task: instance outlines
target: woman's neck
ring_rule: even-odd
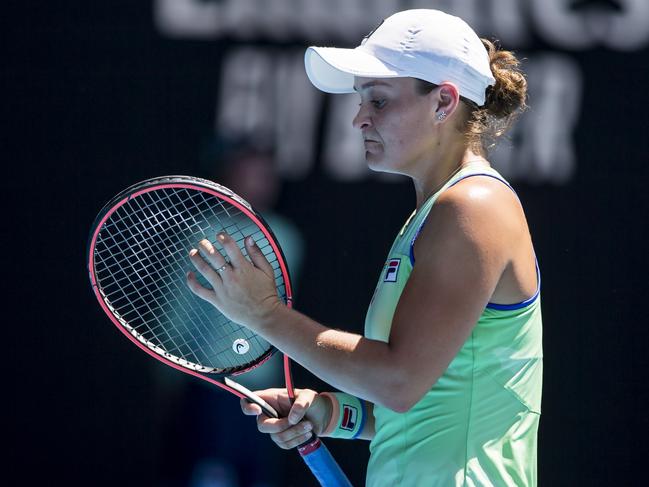
[[[489,162],[481,155],[474,152],[468,148],[462,147],[462,150],[451,151],[443,160],[431,163],[423,175],[418,178],[413,178],[413,181],[416,193],[417,209],[431,196],[444,186],[458,171],[471,164],[480,163],[489,166]]]

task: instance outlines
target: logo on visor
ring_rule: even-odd
[[[400,258],[390,259],[385,266],[387,266],[386,271],[384,278],[384,282],[397,282],[398,275],[398,271],[400,266],[400,261]]]

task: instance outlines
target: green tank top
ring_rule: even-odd
[[[398,413],[379,405],[374,406],[376,434],[370,445],[371,454],[367,474],[367,486],[441,486],[536,486],[537,433],[541,410],[542,364],[542,325],[539,278],[537,293],[525,302],[509,305],[487,304],[471,334],[445,372],[421,400],[405,413]],[[493,168],[470,166],[461,170],[411,216],[399,233],[390,251],[368,310],[365,325],[366,338],[388,342],[392,320],[398,301],[414,265],[413,244],[438,196],[446,189],[464,178],[479,175],[495,178],[510,186]]]

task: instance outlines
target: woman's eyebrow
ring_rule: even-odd
[[[374,86],[392,86],[388,83],[383,81],[378,80],[374,80],[363,84],[359,89],[355,86],[353,86],[353,89],[358,92]]]

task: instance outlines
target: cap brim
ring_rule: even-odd
[[[313,85],[324,92],[337,94],[354,92],[354,77],[400,77],[399,71],[368,53],[359,49],[348,49],[311,46],[307,49],[305,55],[305,67],[307,75]]]

